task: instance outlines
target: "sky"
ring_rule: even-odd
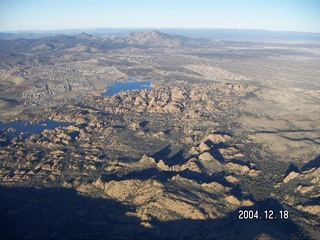
[[[314,32],[320,33],[320,0],[206,0],[0,0],[0,31],[45,30],[79,29],[92,28],[150,28],[154,29],[169,28],[216,28],[239,29],[257,29],[277,31],[291,31]]]

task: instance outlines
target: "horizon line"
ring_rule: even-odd
[[[293,30],[274,30],[264,29],[242,28],[225,28],[203,27],[88,27],[86,28],[78,28],[46,29],[42,29],[35,30],[37,29],[31,30],[33,29],[21,30],[0,30],[0,33],[16,33],[27,32],[31,33],[40,32],[50,32],[69,31],[90,30],[159,30],[163,29],[178,30],[226,30],[247,31],[256,31],[273,32],[277,33],[281,32],[294,33],[301,33],[316,34],[320,34],[320,32],[303,31]]]

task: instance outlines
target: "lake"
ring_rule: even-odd
[[[111,96],[118,93],[122,91],[134,90],[151,89],[151,85],[150,87],[152,81],[151,80],[147,81],[139,81],[136,79],[128,79],[127,81],[123,82],[115,82],[110,85],[106,86],[109,91],[105,93],[103,93],[103,96]]]
[[[22,121],[18,121],[10,122],[6,123],[0,122],[0,133],[1,135],[1,131],[10,128],[14,128],[14,131],[9,131],[5,134],[4,135],[10,139],[12,139],[21,135],[22,135],[23,138],[27,138],[33,134],[40,134],[43,130],[48,129],[53,129],[58,127],[67,126],[71,125],[71,123],[59,122],[51,120],[46,120],[36,123],[33,124],[27,121],[21,120]]]

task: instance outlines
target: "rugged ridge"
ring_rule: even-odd
[[[132,45],[150,46],[163,47],[179,47],[183,46],[183,42],[178,38],[155,30],[146,30],[148,31],[134,33],[130,33],[124,38],[126,43]]]

